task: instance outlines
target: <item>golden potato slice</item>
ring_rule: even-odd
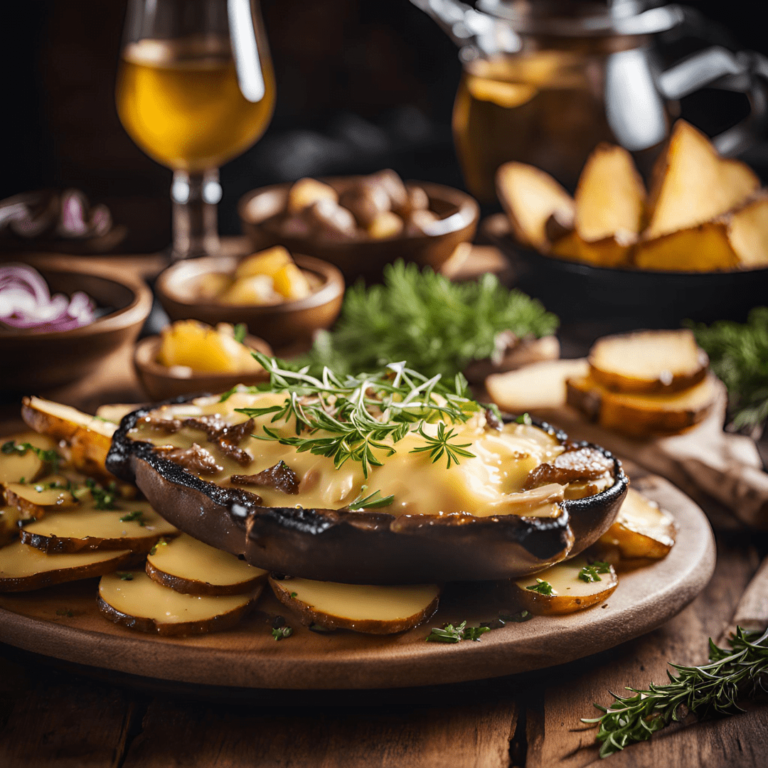
[[[311,178],[302,178],[293,184],[289,190],[287,204],[287,211],[292,214],[298,213],[319,200],[327,199],[338,203],[338,194],[333,188],[326,184]]]
[[[270,577],[269,582],[276,596],[282,603],[298,612],[306,624],[316,623],[329,629],[348,629],[362,633],[379,635],[399,633],[411,629],[434,614],[437,609],[440,590],[436,585],[381,586],[359,585],[324,582],[298,578],[279,580]]]
[[[601,544],[616,547],[622,560],[646,559],[663,559],[675,544],[677,529],[673,517],[655,503],[638,492],[630,488],[615,521],[606,533],[600,539]]]
[[[574,201],[558,182],[548,174],[532,166],[511,161],[499,167],[496,176],[496,184],[499,198],[508,216],[515,236],[520,243],[530,246],[542,252],[548,252],[550,244],[546,232],[547,221],[555,213],[561,222],[572,222],[574,214]]]
[[[725,220],[704,223],[697,226],[649,239],[643,238],[635,247],[632,258],[635,266],[641,269],[659,271],[679,271],[706,272],[722,270],[732,270],[738,267],[739,262],[728,236],[728,227]]]
[[[21,513],[23,519],[33,518],[43,519],[47,512],[78,507],[79,501],[72,492],[69,479],[60,475],[49,475],[33,483],[8,483],[5,487],[5,496],[7,503],[16,506]]]
[[[628,244],[635,240],[642,227],[646,194],[645,187],[629,152],[622,147],[601,143],[590,155],[581,173],[575,195],[575,230],[586,243],[595,243],[605,240],[613,240],[617,235]]]
[[[217,596],[242,594],[252,592],[255,586],[266,579],[267,572],[251,565],[226,552],[217,549],[182,533],[178,538],[158,545],[147,557],[146,572],[150,578],[163,586],[185,594]]]
[[[90,504],[74,510],[47,514],[44,518],[24,526],[21,532],[21,542],[49,554],[72,553],[84,551],[129,550],[136,552],[145,552],[150,550],[161,537],[174,536],[179,532],[153,510],[148,503],[136,501],[126,505],[122,510],[97,510]]]
[[[236,625],[259,595],[262,587],[258,585],[252,593],[230,596],[198,596],[183,594],[154,582],[144,571],[130,571],[126,573],[114,573],[102,577],[99,586],[98,607],[104,616],[115,623],[143,632],[167,636],[188,636],[226,630]]]
[[[661,156],[654,170],[649,202],[649,224],[644,234],[647,240],[682,230],[690,229],[720,216],[740,205],[760,187],[759,179],[747,165],[735,160],[721,158],[707,137],[684,120],[678,120],[675,124],[665,152]]]
[[[20,520],[20,512],[16,506],[9,505],[0,507],[0,547],[6,546],[18,537],[19,533],[18,521]]]
[[[762,196],[733,213],[729,218],[728,231],[728,237],[731,245],[736,255],[740,266],[744,268],[759,268],[768,266],[768,196]]]
[[[235,272],[235,279],[257,275],[265,275],[273,277],[285,266],[294,262],[287,249],[282,246],[273,247],[247,256],[238,263]]]
[[[603,427],[636,437],[647,437],[679,434],[693,427],[705,419],[712,409],[716,398],[716,389],[711,377],[707,377],[693,387],[679,392],[655,394],[635,394],[612,392],[590,377],[572,378],[566,382],[568,404],[578,409],[588,418]]]
[[[17,592],[34,590],[62,583],[100,576],[126,566],[135,557],[130,550],[95,552],[83,552],[72,554],[48,555],[38,549],[16,542],[0,549],[0,592]]]
[[[614,591],[618,585],[618,578],[613,567],[601,561],[590,562],[585,556],[579,557],[560,563],[534,575],[510,582],[514,599],[524,608],[536,615],[553,615],[573,613],[593,606],[606,600]]]
[[[485,381],[485,386],[491,398],[501,409],[510,413],[521,413],[543,409],[555,409],[566,405],[566,379],[586,376],[590,367],[584,359],[577,360],[556,360],[530,364],[515,371],[489,376]]]
[[[688,330],[663,331],[659,330],[609,336],[599,339],[593,346],[588,357],[592,379],[614,391],[640,394],[647,393],[678,392],[696,385],[706,376],[709,363],[707,355],[697,344],[693,333]]]
[[[51,465],[40,457],[40,451],[57,450],[57,443],[47,435],[42,435],[35,432],[24,432],[0,438],[1,449],[0,454],[0,485],[9,483],[32,482],[39,478]],[[33,449],[22,449],[26,445],[33,446]],[[34,447],[40,450],[35,452]]]

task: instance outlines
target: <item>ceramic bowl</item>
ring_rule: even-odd
[[[79,290],[87,293],[105,313],[89,325],[67,331],[38,333],[27,330],[0,330],[0,357],[3,361],[0,390],[4,395],[35,394],[85,378],[94,372],[109,354],[125,344],[133,344],[152,307],[152,296],[148,287],[138,279],[117,271],[91,265],[86,258],[25,255],[18,260],[36,268],[46,280],[52,293],[71,294]]]
[[[246,324],[251,334],[263,339],[276,348],[309,341],[315,331],[330,327],[340,312],[345,288],[343,276],[337,268],[316,258],[294,254],[295,263],[303,270],[310,273],[317,279],[319,286],[311,295],[303,299],[271,305],[224,305],[208,299],[200,300],[195,293],[199,280],[208,274],[218,273],[233,274],[238,261],[237,257],[208,257],[179,262],[166,269],[158,278],[155,287],[158,298],[172,320],[195,319],[213,326],[221,322]]]
[[[441,217],[435,228],[436,234],[408,236],[404,235],[382,240],[365,239],[341,242],[329,242],[312,238],[285,237],[270,218],[285,209],[290,183],[279,184],[253,190],[240,199],[238,209],[243,230],[255,251],[282,244],[291,252],[305,253],[324,260],[338,267],[348,280],[361,276],[367,279],[377,279],[385,265],[399,258],[438,270],[449,258],[460,244],[470,241],[474,236],[479,218],[479,206],[471,196],[457,189],[428,182],[413,182],[424,189],[429,198],[431,210]],[[355,181],[355,177],[336,177],[321,179],[340,192]]]

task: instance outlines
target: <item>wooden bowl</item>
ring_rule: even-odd
[[[184,395],[199,393],[218,393],[227,391],[238,384],[253,385],[268,379],[268,375],[265,370],[236,373],[216,373],[192,371],[186,376],[177,368],[170,368],[157,362],[157,358],[161,342],[161,336],[152,336],[142,339],[136,346],[134,352],[134,366],[138,377],[145,391],[151,400],[156,401],[174,399]],[[246,337],[247,347],[271,356],[273,352],[271,346],[261,339],[250,335]]]
[[[306,298],[273,305],[227,305],[208,300],[199,300],[193,291],[202,275],[218,273],[232,274],[238,262],[238,257],[208,257],[179,262],[166,269],[158,278],[155,287],[158,298],[172,320],[195,319],[213,326],[221,322],[246,324],[251,334],[264,339],[274,347],[309,341],[316,330],[330,328],[340,312],[345,288],[342,274],[332,265],[310,256],[295,255],[294,260],[302,270],[312,273],[320,282],[319,288]]]
[[[348,280],[358,277],[377,279],[385,265],[399,258],[438,270],[462,243],[470,241],[474,236],[479,218],[479,206],[471,196],[457,189],[428,182],[409,182],[422,187],[429,197],[430,209],[442,217],[436,226],[440,234],[408,236],[403,235],[383,240],[364,239],[334,243],[311,238],[286,237],[270,219],[285,209],[290,183],[269,186],[251,191],[240,199],[238,209],[243,230],[256,251],[276,245],[282,245],[292,252],[305,253],[324,260],[338,267]],[[321,179],[341,193],[355,181],[355,177],[336,177]]]
[[[109,312],[89,325],[67,331],[38,333],[27,330],[0,330],[0,357],[3,361],[0,390],[4,394],[32,394],[67,384],[86,377],[93,373],[108,355],[123,345],[134,343],[151,309],[152,295],[148,287],[138,279],[89,264],[88,259],[65,256],[24,256],[20,261],[37,269],[46,280],[52,293],[70,294],[81,290],[93,298],[99,308],[110,308]]]

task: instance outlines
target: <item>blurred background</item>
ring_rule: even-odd
[[[275,67],[278,99],[274,118],[261,142],[221,169],[224,195],[219,212],[221,234],[240,233],[235,204],[243,193],[261,185],[313,175],[372,172],[389,166],[406,178],[418,178],[464,187],[452,140],[451,116],[461,69],[457,48],[431,19],[407,0],[263,0],[261,6]],[[118,248],[124,253],[160,250],[170,242],[170,172],[147,157],[126,134],[115,111],[114,89],[126,0],[24,0],[5,9],[11,20],[0,26],[0,53],[4,68],[3,170],[0,176],[0,199],[31,189],[76,187],[111,208],[116,223],[128,226],[128,235]],[[726,47],[768,52],[768,41],[756,17],[756,4],[747,0],[715,1],[689,3],[721,28],[709,34]],[[682,114],[711,135],[738,121],[749,110],[744,95],[704,90],[682,100]],[[674,30],[660,37],[660,54],[672,61],[702,45]],[[747,159],[765,179],[768,163],[766,147],[750,148]],[[495,210],[489,202],[484,212]]]

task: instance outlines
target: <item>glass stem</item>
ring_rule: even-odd
[[[219,240],[217,226],[217,205],[221,198],[222,192],[217,168],[199,173],[191,173],[179,170],[174,171],[171,193],[173,205],[173,235],[172,260],[177,260],[219,254]]]

